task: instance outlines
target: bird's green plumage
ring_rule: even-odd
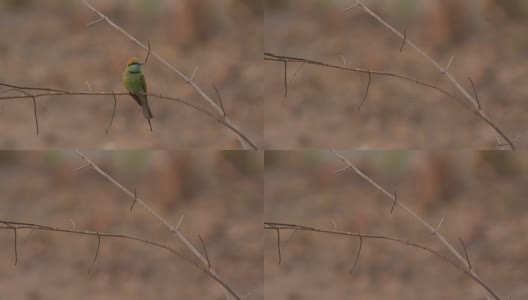
[[[145,78],[141,71],[141,67],[142,63],[136,58],[131,58],[128,62],[122,77],[123,84],[137,103],[142,106],[144,117],[148,119],[153,118],[150,108],[148,104],[148,100],[147,96],[143,95],[139,95],[139,93],[147,93],[147,87]]]

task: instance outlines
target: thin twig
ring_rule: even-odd
[[[305,63],[303,61],[295,71],[293,74],[290,79],[290,82],[293,81],[293,80],[298,72],[303,67]]]
[[[98,256],[101,243],[101,235],[99,234],[97,234],[98,240],[98,242],[95,255],[91,265],[88,271],[89,274],[94,266]]]
[[[407,38],[406,30],[404,27],[404,32],[403,30],[404,34],[402,44],[401,44],[399,52],[401,53],[404,46],[406,42]]]
[[[195,83],[182,72],[175,67],[162,57],[156,52],[151,50],[149,53],[174,72],[179,76],[185,81],[189,83],[196,92],[214,108],[215,108],[220,115],[222,112],[221,108]],[[85,0],[80,0],[83,4],[91,10],[95,12],[99,17],[106,21],[109,25],[115,29],[142,48],[148,51],[148,47],[112,21],[102,13],[90,4]],[[238,135],[236,136],[244,149],[246,149],[246,145],[247,144],[243,143],[248,141],[247,134],[242,133],[242,131],[235,125],[231,119],[225,117],[225,121],[228,125],[237,130],[231,130]],[[249,144],[252,148],[256,150],[254,144]]]
[[[370,239],[377,239],[391,241],[403,244],[424,250],[434,255],[447,262],[454,267],[467,274],[469,273],[453,261],[447,257],[439,253],[431,248],[409,241],[389,236],[383,235],[368,234],[351,232],[322,229],[300,225],[274,222],[264,222],[264,229],[281,231],[282,230],[292,230],[313,232],[337,235],[354,237]]]
[[[148,44],[148,48],[147,55],[143,63],[145,65],[147,64],[149,56],[150,56],[151,48],[150,40],[147,40]]]
[[[446,73],[449,68],[454,58],[454,56],[451,56],[451,57],[446,67],[439,73],[444,74]]]
[[[395,190],[394,195],[394,200],[393,204],[391,208],[390,214],[392,214],[395,207],[398,201],[397,198],[397,193]]]
[[[67,91],[56,89],[48,88],[34,87],[20,86],[4,83],[0,83],[0,86],[4,86],[9,87],[16,90],[22,89],[23,90],[32,90],[45,91],[63,93],[68,93]]]
[[[209,258],[205,244],[201,236],[199,234],[198,236],[201,242],[205,255],[206,258],[208,263],[208,267],[211,268],[211,264]]]
[[[106,134],[108,135],[109,130],[112,124],[115,117],[117,102],[116,96],[115,94],[113,95],[114,103],[112,117],[108,126],[106,130]]]
[[[126,194],[131,197],[154,217],[169,229],[169,231],[175,233],[177,236],[185,245],[203,264],[207,266],[209,265],[207,259],[189,242],[187,238],[172,225],[149,205],[143,200],[135,195],[129,190],[127,189],[116,180],[100,168],[96,164],[83,154],[76,149],[75,153],[92,166],[94,170],[124,192]],[[229,298],[228,292],[232,295],[237,299],[241,298],[230,288],[224,283],[223,285],[226,296]],[[214,269],[210,268],[210,272],[215,275],[218,279],[223,282],[219,277]]]
[[[196,74],[199,67],[200,66],[196,66],[194,70],[193,71],[192,76],[191,74],[190,80],[193,80]],[[188,83],[187,81],[186,83]]]
[[[130,212],[132,212],[132,211],[137,199],[137,191],[135,187],[134,189],[134,199],[132,203],[130,208]]]
[[[264,60],[271,61],[282,62],[285,60],[288,62],[297,62],[307,64],[316,65],[328,68],[339,69],[339,70],[355,72],[376,75],[398,78],[404,80],[416,83],[416,84],[428,87],[434,89],[461,104],[468,107],[467,103],[461,101],[453,95],[452,95],[447,91],[433,84],[418,80],[418,79],[408,76],[391,72],[379,71],[375,71],[368,69],[357,68],[331,64],[313,60],[304,58],[274,54],[269,52],[264,52]]]
[[[437,69],[445,75],[448,79],[464,96],[474,107],[474,109],[478,115],[480,115],[483,120],[485,120],[492,129],[499,144],[501,144],[500,136],[507,142],[511,149],[515,149],[514,145],[511,141],[489,118],[483,111],[479,109],[479,105],[475,98],[473,98],[470,94],[449,72],[446,67],[445,69],[420,48],[411,41],[407,39],[404,35],[397,30],[382,18],[367,7],[363,2],[359,0],[355,0],[356,3],[363,8],[363,10],[396,35],[406,41],[406,43],[414,49],[425,59]]]
[[[353,164],[348,160],[346,159],[336,151],[334,150],[335,155],[348,166],[358,175],[384,194],[390,200],[397,203],[397,204],[418,221],[427,228],[429,232],[435,232],[435,228],[419,216],[412,210],[400,200],[398,199],[392,194],[382,187],[367,175],[360,170]],[[436,231],[435,235],[439,240],[450,252],[456,256],[458,260],[464,264],[469,269],[469,273],[476,282],[496,299],[501,300],[500,299],[487,284],[484,283],[474,271],[473,269],[469,268],[469,265],[465,258],[454,248],[440,232]]]
[[[477,102],[478,106],[478,109],[481,110],[481,107],[477,92],[476,88],[472,79],[468,75],[468,78],[471,84],[472,88],[474,92],[475,98]]]
[[[284,84],[285,92],[284,97],[287,97],[288,90],[287,75],[287,62],[286,60],[282,61],[284,62]]]
[[[184,105],[205,114],[210,118],[214,120],[231,131],[242,139],[246,143],[254,149],[258,149],[258,147],[242,132],[235,126],[234,127],[228,118],[220,117],[205,109],[199,106],[190,103],[185,101],[178,98],[168,96],[164,96],[160,94],[142,93],[138,93],[138,94],[156,98],[168,100],[183,104]],[[103,92],[49,92],[45,93],[42,93],[30,95],[22,95],[6,96],[0,97],[0,101],[3,100],[20,99],[31,98],[35,97],[35,98],[51,96],[66,96],[79,95],[102,96],[106,96],[110,95],[117,96],[129,96],[129,93]],[[6,85],[1,83],[0,83],[0,85]]]
[[[369,90],[371,84],[372,78],[371,72],[369,70],[368,75],[368,81],[367,85],[363,99],[361,103],[358,107],[357,110],[359,111],[362,106],[366,100]]]
[[[288,62],[303,62],[307,64],[317,65],[322,67],[331,68],[360,73],[370,73],[373,75],[377,75],[397,78],[415,83],[435,90],[443,94],[453,100],[458,104],[462,105],[480,119],[491,127],[507,142],[508,146],[515,148],[511,142],[497,125],[496,125],[487,117],[483,111],[479,110],[467,102],[462,100],[451,94],[449,92],[442,88],[433,84],[422,81],[412,77],[391,72],[379,71],[374,71],[366,69],[347,67],[339,65],[335,65],[298,57],[279,55],[268,52],[264,52],[264,60],[270,61],[281,62],[287,61]],[[409,39],[406,43],[410,44]]]
[[[471,262],[470,262],[466,247],[461,237],[459,235],[459,239],[463,247],[465,255],[467,261],[468,267],[471,270],[472,269]]]
[[[278,260],[278,264],[280,265],[282,261],[281,250],[281,243],[280,232],[280,228],[279,228],[272,224],[268,223],[265,222],[265,224],[270,226],[271,229],[275,229],[277,233],[277,242]],[[265,227],[265,229],[269,229],[267,228]]]
[[[74,172],[75,172],[85,168],[91,166],[90,164],[86,164],[73,170],[71,171]]]
[[[359,260],[361,251],[362,249],[363,241],[363,237],[361,236],[359,236],[360,242],[358,251],[355,262],[354,262],[353,266],[350,271],[350,273],[354,273],[353,272]]]
[[[165,250],[181,258],[206,274],[221,285],[228,291],[232,292],[229,286],[228,286],[210,269],[202,266],[185,255],[170,247],[159,243],[128,235],[108,233],[89,231],[85,231],[66,229],[47,226],[30,223],[0,220],[0,223],[7,225],[4,227],[0,226],[0,229],[14,229],[18,230],[27,229],[32,231],[38,230],[67,233],[71,234],[84,235],[103,237],[129,240],[139,242]],[[233,295],[236,299],[240,299],[234,293]]]
[[[219,101],[223,114],[224,119],[226,116],[226,114],[223,104],[220,94],[214,83],[212,84],[219,100]]]
[[[33,102],[33,110],[36,128],[36,133],[38,137],[39,133],[39,126],[37,112],[37,108],[36,97],[30,93],[27,92],[19,88],[12,88],[8,90],[3,92],[2,93],[13,90],[17,91],[26,95],[32,98]]]
[[[93,25],[99,22],[104,20],[106,18],[102,17],[94,21],[87,24],[85,25],[88,27]]]
[[[14,252],[15,260],[14,265],[16,266],[18,262],[17,242],[17,228],[9,223],[10,222],[0,221],[0,223],[1,223],[5,224],[8,228],[13,230],[14,234]]]

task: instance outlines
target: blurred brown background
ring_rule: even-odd
[[[218,87],[227,113],[242,130],[257,144],[263,143],[261,86],[262,40],[262,5],[260,1],[205,0],[201,1],[139,0],[128,1],[108,0],[90,0],[91,4],[143,43],[151,42],[152,49],[188,76],[198,67],[194,80],[212,99],[217,100],[212,84]],[[3,70],[0,82],[23,86],[47,87],[71,91],[105,91],[126,92],[121,83],[121,75],[129,58],[135,56],[144,59],[147,52],[104,22],[86,28],[87,23],[97,20],[98,16],[79,1],[52,0],[48,1],[26,0],[5,0],[0,3],[0,59]],[[225,149],[240,148],[238,141],[233,134],[206,116],[175,102],[153,98],[149,99],[155,116],[152,134],[136,103],[128,96],[118,96],[117,114],[108,136],[104,132],[112,116],[113,97],[89,96],[61,96],[38,98],[40,136],[35,135],[32,100],[5,100],[0,102],[0,149],[94,148],[103,149],[146,148],[150,149],[173,148]],[[211,108],[188,84],[151,56],[143,70],[146,77],[149,92],[176,97],[205,108]]]
[[[198,250],[203,251],[198,236],[204,239],[211,262],[219,274],[241,297],[251,293],[250,299],[263,299],[262,232],[262,194],[263,154],[258,152],[223,152],[108,151],[83,153],[130,190],[137,189],[138,196],[145,200],[174,226],[184,216],[179,229]],[[0,299],[226,299],[221,288],[201,271],[166,251],[136,242],[103,237],[97,261],[90,274],[88,271],[96,251],[98,238],[52,232],[34,231],[28,236],[28,230],[18,232],[18,265],[14,267],[13,231],[1,229],[0,234]],[[84,161],[70,152],[0,151],[0,220],[18,221],[71,229],[74,223],[76,229],[116,233],[135,236],[165,244],[193,257],[180,241],[138,204],[130,211],[131,199],[89,167],[73,173],[73,169],[84,165]]]
[[[265,61],[265,133],[267,147],[273,149],[320,148],[337,147],[347,149],[405,149],[428,148],[483,149],[496,148],[496,140],[488,126],[472,114],[437,91],[394,78],[374,76],[366,102],[358,113],[357,108],[363,98],[369,75],[306,65],[291,79],[299,64],[290,63],[288,67],[289,95],[284,97],[284,67],[282,63]],[[466,89],[472,93],[468,75],[472,78],[477,88],[481,106],[494,122],[512,139],[527,131],[528,94],[527,31],[528,3],[523,0],[441,0],[388,0],[382,1],[364,0],[365,4],[400,31],[406,28],[407,36],[440,64],[446,66],[453,55],[454,59],[449,70]],[[400,73],[440,86],[460,97],[450,82],[420,56],[407,44],[399,54],[401,40],[360,8],[343,13],[343,9],[354,5],[356,1],[290,0],[266,0],[264,50],[272,53],[306,58],[338,65],[343,65],[342,55],[348,66]],[[528,141],[522,137],[516,144],[520,148],[528,148]]]
[[[464,240],[473,268],[490,287],[502,297],[510,295],[512,299],[525,299],[528,295],[528,290],[525,284],[528,273],[528,241],[525,237],[528,226],[527,180],[528,152],[458,152],[430,153],[406,151],[350,151],[341,153],[361,170],[389,191],[396,190],[399,198],[434,227],[445,216],[440,232],[463,254],[463,249],[458,240],[458,235]],[[364,239],[360,260],[353,273],[349,272],[355,260],[359,244],[359,239],[317,233],[282,231],[282,263],[278,266],[277,235],[274,230],[266,230],[264,247],[265,293],[268,299],[316,299],[486,299],[478,285],[459,271],[442,260],[424,251],[387,241]],[[330,152],[309,152],[267,151],[265,159],[265,221],[289,223],[333,230],[335,221],[337,230],[393,236],[428,246],[453,259],[453,257],[419,222],[397,206],[391,216],[391,201],[351,170],[334,176],[333,171],[343,168],[343,163]]]

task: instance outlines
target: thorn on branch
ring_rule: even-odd
[[[18,241],[17,234],[17,228],[14,226],[6,222],[2,221],[0,221],[1,222],[10,228],[13,229],[14,233],[14,248],[15,260],[14,265],[16,266],[18,261],[17,244],[17,239]]]
[[[105,17],[100,17],[100,18],[94,21],[87,24],[86,26],[88,27],[93,25],[101,21],[105,20]]]
[[[295,228],[289,235],[287,238],[284,243],[284,247],[286,247],[286,244],[289,243],[290,240],[295,233],[296,231],[297,233],[298,228]]]
[[[297,73],[305,64],[305,62],[302,62],[296,70],[290,79],[290,82],[294,79]]]
[[[357,109],[359,112],[362,105],[363,105],[366,100],[369,90],[369,88],[371,84],[372,79],[372,75],[369,69],[368,71],[368,75],[369,77],[368,82],[363,99],[361,103],[358,107]]]
[[[33,95],[19,88],[13,88],[2,92],[3,93],[7,92],[8,91],[14,90],[24,94],[32,98],[33,102],[33,109],[35,122],[36,128],[36,133],[38,137],[39,133],[39,126],[37,112],[37,106],[36,99],[35,95]]]
[[[395,191],[394,194],[394,200],[393,205],[392,205],[390,214],[392,215],[393,211],[395,207],[398,202],[397,197],[397,191]]]
[[[216,93],[219,100],[219,101],[223,115],[224,119],[226,118],[226,114],[223,104],[220,94],[214,83],[212,84],[214,88]]]
[[[286,60],[282,61],[284,62],[284,80],[285,92],[284,97],[287,97],[288,90],[287,77],[287,62]]]
[[[472,270],[472,268],[469,258],[467,251],[467,250],[463,241],[461,237],[459,235],[459,239],[463,247],[466,258],[468,264],[469,270]]]
[[[399,52],[401,53],[404,46],[406,42],[407,38],[406,30],[404,27],[403,36],[403,40],[401,45],[400,48]]]
[[[359,236],[360,242],[359,249],[357,254],[356,259],[354,263],[352,269],[351,267],[350,273],[352,274],[355,268],[356,267],[360,257],[360,255],[362,248],[363,240],[361,235]]]
[[[37,114],[37,105],[35,96],[32,96],[33,102],[34,114],[36,129],[36,133],[38,137],[39,134],[39,126]]]
[[[469,80],[472,86],[474,93],[476,101],[477,101],[478,109],[481,110],[481,107],[477,92],[474,84],[471,78],[472,77],[468,77]]]
[[[344,167],[336,171],[334,171],[334,174],[337,174],[342,172],[351,168],[350,166],[345,166],[347,167]]]
[[[194,79],[195,75],[197,72],[199,66],[196,66],[195,69],[194,69],[192,74],[190,78],[188,78],[190,79],[184,82],[187,83],[188,83]]]
[[[331,219],[331,221],[334,226],[334,231],[337,231],[337,222],[336,224],[335,220]]]
[[[210,270],[211,266],[211,265],[208,255],[205,244],[201,236],[199,234],[198,236],[201,242],[202,246],[203,247],[207,262],[208,262],[208,266]]]
[[[345,55],[340,54],[340,56],[343,62],[343,65],[346,66],[346,60],[344,56]]]
[[[137,191],[135,187],[134,189],[134,199],[132,204],[130,208],[130,212],[132,212],[132,210],[137,200]]]
[[[360,4],[355,4],[357,5],[354,5],[350,7],[343,10],[343,12],[346,12],[360,6]]]
[[[177,231],[179,228],[181,224],[184,217],[184,215],[182,215],[174,230],[175,231]]]
[[[17,229],[13,227],[14,235],[14,249],[15,257],[15,261],[14,265],[16,266],[18,261],[17,244]]]
[[[436,231],[431,232],[431,234],[437,234],[445,218],[446,217],[442,217],[442,218],[437,227],[435,230]]]
[[[112,117],[108,126],[106,130],[106,134],[108,135],[109,130],[111,126],[113,123],[113,121],[115,117],[117,102],[116,95],[114,94],[113,93],[114,103]]]
[[[451,57],[447,65],[440,73],[442,74],[446,74],[454,58],[454,56],[451,56]]]
[[[150,55],[151,51],[151,47],[150,40],[146,41],[148,42],[148,50],[147,55],[145,59],[143,64],[146,65],[148,61],[148,59]]]
[[[278,264],[280,265],[282,260],[281,255],[281,250],[280,245],[281,241],[280,236],[280,229],[273,225],[270,225],[272,228],[276,230],[277,234],[277,241],[278,259]]]
[[[86,164],[71,171],[74,172],[75,172],[85,168],[89,166],[91,166],[91,164],[89,163],[87,164]]]
[[[88,271],[88,273],[90,273],[93,267],[94,266],[97,259],[100,247],[101,241],[101,237],[99,233],[97,233],[98,241],[98,243],[95,256],[90,267]]]
[[[522,135],[520,135],[515,138],[510,141],[513,143],[520,139]],[[501,143],[503,144],[499,144],[496,146],[501,147],[509,146],[509,144],[507,143]]]
[[[23,243],[27,242],[26,241],[33,232],[34,232],[35,228],[31,228],[31,229],[25,237],[24,236]]]

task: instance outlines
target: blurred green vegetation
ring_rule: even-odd
[[[375,3],[364,3],[373,8],[379,7],[385,10],[385,13],[389,13],[401,17],[406,17],[418,13],[423,13],[432,6],[425,3],[425,1],[415,0],[391,0],[389,1],[382,1]],[[301,6],[306,7],[312,6],[314,9],[321,8],[328,8],[332,7],[340,9],[347,6],[346,2],[329,0],[264,0],[264,8],[270,11],[278,11],[291,8],[296,9]],[[479,7],[484,6],[483,13],[488,14],[490,10],[502,10],[510,17],[515,18],[526,17],[528,14],[528,1],[524,0],[480,0]],[[435,7],[452,6],[454,3],[459,2],[459,9],[472,10],[481,10],[471,5],[467,5],[466,1],[452,1],[444,0],[435,2]],[[354,1],[350,1],[348,5],[353,5]]]
[[[195,0],[178,0],[178,4],[171,0],[130,0],[126,1],[116,0],[92,0],[88,1],[95,6],[102,4],[107,7],[121,7],[127,8],[132,7],[148,15],[157,15],[167,9],[173,7],[191,7],[193,2],[199,2]],[[48,0],[44,1],[36,0],[4,0],[0,2],[0,7],[4,7],[8,9],[19,10],[27,9],[37,7],[48,7],[56,9],[62,8],[65,9],[70,9],[72,6],[79,5],[80,1],[68,0]],[[213,10],[220,5],[230,9],[227,11],[237,10],[241,6],[245,6],[255,14],[263,14],[263,5],[261,0],[247,0],[243,1],[221,0],[200,0],[204,5],[209,7]]]

